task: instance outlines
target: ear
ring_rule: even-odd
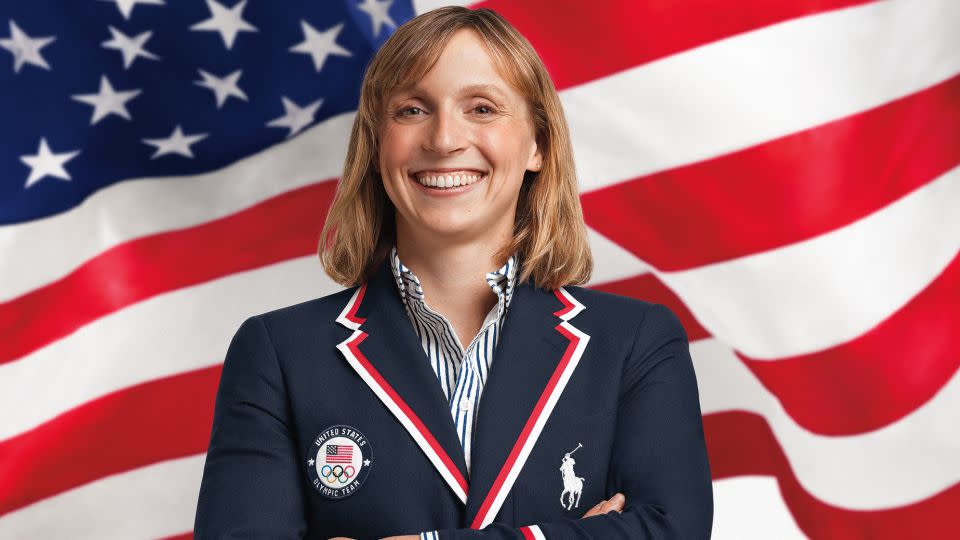
[[[534,151],[528,161],[526,167],[527,170],[533,172],[538,172],[542,169],[543,159],[542,145],[537,141],[535,141]]]

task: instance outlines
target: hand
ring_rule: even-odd
[[[583,518],[590,517],[596,515],[601,515],[613,510],[621,512],[625,503],[625,496],[621,493],[616,493],[611,499],[600,502],[584,514]]]

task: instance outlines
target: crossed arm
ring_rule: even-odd
[[[602,515],[612,511],[621,512],[624,505],[625,499],[622,493],[617,493],[615,496],[598,503],[584,514],[583,519],[595,515]],[[430,535],[436,535],[436,532],[425,532],[418,535],[405,535],[388,537],[380,540],[433,540]],[[355,540],[345,537],[336,537],[328,540]]]

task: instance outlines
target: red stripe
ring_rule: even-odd
[[[711,337],[710,333],[698,322],[690,310],[680,298],[652,273],[646,273],[632,277],[614,281],[590,285],[591,289],[627,296],[653,303],[665,305],[678,317],[688,336],[689,341]]]
[[[630,0],[596,0],[588,2],[565,2],[561,8],[552,0],[527,0],[522,2],[496,0],[474,4],[472,8],[491,8],[505,17],[532,43],[548,68],[557,89],[567,88],[741,33],[796,18],[869,2],[865,0],[822,0],[798,2],[779,0],[754,0],[733,4],[725,0],[700,0],[641,2]]]
[[[159,294],[221,278],[233,273],[315,253],[319,241],[320,217],[326,212],[336,187],[336,180],[328,180],[281,194],[234,214],[189,228],[160,233],[122,243],[95,256],[64,277],[19,297],[0,304],[0,365],[14,360],[66,336],[94,320]]]
[[[544,407],[572,356],[579,342],[579,338],[564,328],[561,323],[554,328],[565,336],[570,342],[530,415],[506,460],[483,501],[471,525],[472,529],[479,529],[494,500],[503,487],[506,477],[516,461],[520,451],[529,437],[534,426],[541,415]]]
[[[942,492],[910,505],[873,511],[857,511],[836,507],[825,503],[813,496],[800,485],[779,443],[763,417],[748,412],[734,411],[704,415],[704,428],[713,479],[750,475],[768,475],[776,477],[783,497],[799,527],[811,538],[898,540],[906,538],[960,538],[960,520],[955,519],[956,509],[960,507],[960,484],[955,484]],[[881,476],[885,471],[875,471]]]
[[[737,354],[760,380],[779,400],[793,419],[808,430],[825,435],[849,435],[877,429],[903,417],[930,399],[960,368],[960,271],[960,252],[941,275],[896,313],[860,337],[828,350],[772,361],[759,361]]]
[[[564,306],[564,307],[557,311],[552,314],[558,317],[562,317],[574,309],[575,305],[571,301],[567,299],[565,295],[560,292],[560,289],[554,289],[554,294]]]
[[[222,364],[152,381],[116,391],[85,403],[35,428],[0,442],[0,516],[37,501],[106,476],[146,466],[158,462],[205,452],[209,444],[216,393]]]
[[[357,311],[362,302],[367,286],[366,282],[359,287],[356,299],[354,301],[345,317],[352,322],[356,324],[362,324],[366,319],[357,315]]]
[[[682,270],[756,253],[805,240],[859,220],[929,182],[960,164],[960,74],[928,89],[862,113],[709,160],[638,178],[581,195],[585,219],[589,225],[661,271]]]
[[[793,420],[812,432],[827,435],[852,435],[880,428],[903,417],[931,398],[950,378],[960,366],[960,332],[960,312],[955,308],[960,302],[960,253],[942,273],[924,290],[887,319],[857,338],[823,351],[775,360],[757,360],[735,352],[767,389],[777,397]],[[591,286],[595,289],[666,305],[679,316],[691,342],[711,337],[708,331],[698,324],[685,304],[651,273],[635,277]]]
[[[528,526],[520,527],[520,531],[523,536],[524,540],[536,540],[534,535],[533,534],[533,533]]]
[[[363,367],[375,380],[387,394],[392,401],[400,408],[403,413],[414,425],[440,459],[446,468],[465,493],[469,491],[468,484],[458,469],[443,448],[425,425],[414,412],[368,360],[359,349],[359,344],[369,335],[361,331],[354,340],[346,344]]]

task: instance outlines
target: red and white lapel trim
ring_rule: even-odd
[[[352,330],[359,330],[360,326],[367,319],[358,317],[356,313],[361,303],[367,287],[364,283],[356,290],[344,308],[336,319],[337,322]]]
[[[577,300],[564,288],[560,287],[553,292],[565,307],[553,314],[567,322],[586,308]]]
[[[353,330],[353,334],[337,346],[351,366],[406,429],[462,503],[466,504],[468,483],[450,457],[416,414],[376,369],[359,349],[359,344],[369,335],[359,328],[366,319],[358,317],[356,313],[368,285],[364,284],[358,288],[337,319],[338,322]]]
[[[541,530],[537,525],[530,525],[519,528],[525,540],[546,540],[544,535]]]
[[[590,337],[572,325],[569,320],[582,311],[585,307],[562,287],[553,291],[565,307],[554,313],[562,321],[554,328],[568,339],[569,343],[519,436],[479,509],[471,524],[472,529],[481,529],[490,523],[497,514],[511,489],[537,441],[558,400],[582,356]]]

